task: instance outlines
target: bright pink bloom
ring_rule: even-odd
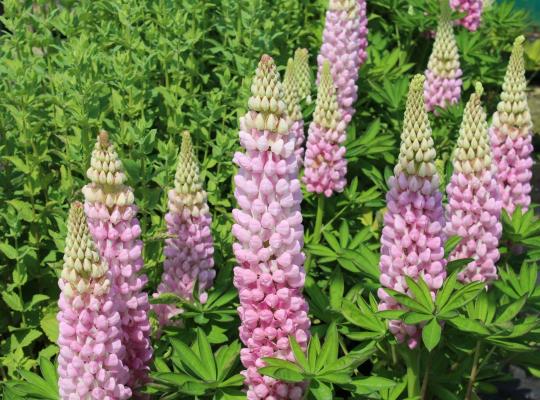
[[[233,161],[240,167],[235,178],[235,192],[238,208],[233,210],[234,223],[232,232],[237,241],[232,247],[238,263],[234,270],[234,285],[238,288],[240,301],[239,314],[242,322],[239,331],[240,338],[246,347],[241,350],[241,360],[246,369],[244,373],[248,390],[247,399],[300,400],[303,395],[304,384],[288,384],[260,374],[257,369],[264,366],[263,356],[295,360],[287,337],[294,336],[304,350],[308,342],[310,323],[307,313],[308,306],[302,294],[305,279],[303,245],[303,229],[300,208],[302,197],[295,154],[295,138],[289,128],[279,75],[271,56],[263,55],[257,69],[251,87],[248,112],[240,121],[240,142],[245,151],[236,153]]]
[[[300,101],[299,86],[299,72],[292,57],[288,62],[283,82],[283,95],[287,108],[287,112],[291,125],[290,130],[295,138],[295,153],[299,169],[303,162],[304,152],[303,143],[305,138],[304,131],[304,123],[302,113],[299,102]]]
[[[458,140],[453,159],[454,171],[447,189],[448,200],[446,232],[448,236],[459,235],[463,240],[450,256],[450,260],[469,258],[475,259],[459,275],[460,281],[467,283],[474,281],[491,281],[497,279],[496,263],[500,256],[498,249],[498,245],[502,230],[500,221],[501,203],[498,191],[498,186],[495,178],[496,168],[492,162],[486,115],[481,103],[481,95],[483,91],[481,84],[477,83],[475,92],[471,97],[466,106]]]
[[[399,292],[410,294],[405,278],[407,276],[416,279],[421,276],[430,289],[433,298],[441,287],[446,276],[444,253],[444,214],[442,202],[442,195],[439,190],[439,180],[434,162],[436,157],[432,135],[422,93],[424,79],[423,75],[416,75],[410,85],[405,114],[401,145],[398,163],[394,169],[394,176],[389,179],[389,191],[386,196],[387,211],[384,217],[384,226],[381,239],[380,282],[383,287],[390,288]],[[391,321],[389,328],[399,342],[407,341],[410,348],[417,347],[421,329],[417,326],[405,324],[399,321]],[[381,288],[378,292],[381,301],[379,310],[399,309],[400,305]]]
[[[483,8],[483,0],[450,0],[450,5],[454,10],[463,13],[467,14],[463,17],[455,22],[467,28],[470,31],[476,31],[480,25]]]
[[[132,189],[125,185],[126,178],[121,161],[109,140],[107,132],[101,131],[91,157],[91,165],[86,174],[92,182],[83,188],[85,199],[85,212],[88,218],[89,229],[96,243],[101,256],[107,263],[111,271],[111,280],[115,296],[114,302],[118,306],[122,325],[122,342],[127,350],[123,362],[129,368],[130,376],[128,384],[134,392],[135,397],[139,396],[134,390],[148,380],[149,363],[153,354],[149,338],[151,332],[148,316],[149,304],[147,295],[143,290],[148,278],[138,273],[143,268],[142,250],[143,244],[139,238],[141,231],[136,215],[137,211]]]
[[[533,161],[531,155],[533,150],[532,141],[532,122],[527,100],[525,72],[523,54],[523,47],[524,37],[520,36],[515,41],[503,84],[503,90],[501,94],[501,99],[493,116],[490,133],[493,156],[497,169],[497,180],[503,203],[503,208],[511,215],[519,205],[525,212],[532,201],[530,196]]]
[[[211,217],[207,203],[207,195],[203,188],[199,172],[199,167],[189,132],[183,132],[181,149],[177,166],[174,189],[170,190],[168,194],[169,202],[169,212],[165,217],[167,224],[169,237],[166,241],[164,253],[166,258],[161,282],[155,297],[162,293],[173,293],[189,301],[193,301],[195,284],[199,283],[197,296],[201,303],[205,303],[208,296],[206,292],[211,286],[215,275],[213,255],[214,249],[211,231]],[[168,324],[171,318],[181,313],[182,310],[173,305],[160,304],[153,307],[158,315],[161,326]]]
[[[308,139],[305,157],[305,170],[303,179],[309,192],[324,193],[328,198],[335,192],[342,192],[346,184],[347,163],[345,158],[346,148],[341,145],[346,139],[346,123],[342,120],[336,97],[336,89],[333,82],[328,61],[326,61],[322,72],[318,89],[317,101],[312,123],[310,125],[308,133]]]
[[[125,354],[125,348],[122,343],[121,320],[114,299],[114,290],[111,286],[111,275],[107,265],[100,257],[89,231],[82,204],[76,201],[71,207],[68,220],[68,229],[64,253],[64,264],[59,284],[61,290],[58,315],[59,329],[58,345],[60,349],[58,358],[59,392],[61,400],[84,399],[100,399],[121,400],[131,398],[131,389],[126,385],[129,377],[128,370],[122,362]]]
[[[337,88],[337,97],[340,110],[343,120],[348,124],[355,112],[353,105],[357,98],[357,87],[356,83],[360,66],[365,62],[367,55],[366,51],[367,45],[367,27],[366,0],[329,0],[329,8],[326,14],[326,20],[323,35],[323,42],[317,59],[319,68],[319,80],[322,73],[324,61],[330,61],[332,76]]]
[[[462,80],[461,81],[462,72],[460,68],[458,48],[455,39],[453,28],[448,9],[443,7],[441,11],[433,48],[428,63],[428,67],[425,73],[426,78],[424,90],[424,94],[427,110],[432,111],[437,107],[445,108],[458,102],[460,100]]]

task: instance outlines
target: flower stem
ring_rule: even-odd
[[[471,370],[470,377],[467,389],[465,400],[471,400],[473,391],[473,387],[478,373],[478,364],[480,355],[481,343],[479,340],[474,351],[474,356],[472,368]]]
[[[432,352],[429,352],[428,355],[425,368],[423,380],[421,390],[421,398],[422,400],[426,400],[427,390],[429,380],[429,376],[431,367],[432,357]]]
[[[319,244],[320,240],[322,229],[321,231],[322,226],[324,211],[324,202],[325,198],[323,195],[319,195],[318,198],[316,216],[315,224],[313,234],[311,239],[310,244]],[[306,275],[308,274],[312,264],[313,258],[310,253],[307,258],[305,263],[305,267]]]
[[[402,353],[406,364],[407,389],[409,398],[418,398],[420,394],[419,373],[420,375],[419,355],[419,351],[409,350],[408,348],[404,348]]]

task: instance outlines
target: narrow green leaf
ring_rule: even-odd
[[[430,352],[437,346],[440,341],[441,337],[441,332],[442,330],[439,322],[434,318],[426,325],[424,327],[422,331],[422,339],[424,344],[429,352]]]

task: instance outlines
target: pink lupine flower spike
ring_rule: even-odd
[[[465,283],[476,281],[491,281],[497,278],[496,262],[499,258],[498,243],[502,230],[500,221],[501,203],[497,183],[495,178],[496,168],[492,162],[486,115],[481,103],[482,85],[477,82],[475,91],[466,106],[457,144],[453,157],[454,171],[447,189],[448,199],[446,232],[448,236],[459,235],[462,239],[460,244],[450,255],[449,260],[468,258],[475,259],[459,275],[459,280]]]
[[[127,383],[129,377],[128,370],[123,362],[126,350],[122,342],[121,318],[114,297],[114,287],[108,265],[100,256],[89,231],[82,204],[76,201],[71,207],[68,220],[64,254],[64,263],[59,283],[61,291],[59,302],[59,312],[57,317],[59,324],[59,335],[58,340],[59,350],[58,363],[60,400],[82,399],[99,399],[122,400],[131,398],[132,393]]]
[[[233,211],[234,224],[232,232],[236,240],[232,247],[238,263],[234,270],[234,284],[239,292],[240,306],[238,310],[241,319],[240,338],[245,346],[239,355],[246,370],[247,399],[298,400],[302,398],[305,385],[286,383],[260,374],[257,369],[265,366],[263,357],[276,357],[293,361],[294,357],[289,342],[289,336],[294,336],[304,351],[308,343],[310,323],[307,313],[308,306],[302,294],[305,279],[303,245],[303,229],[300,208],[302,197],[295,154],[295,135],[290,131],[279,75],[273,60],[270,56],[263,54],[251,86],[251,96],[248,103],[249,111],[240,121],[240,141],[244,151],[235,153],[234,162],[240,167],[235,178],[235,195],[238,205]]]
[[[169,211],[165,217],[167,224],[167,231],[170,237],[166,240],[164,269],[161,282],[155,297],[162,293],[173,293],[186,300],[191,301],[196,296],[201,303],[205,303],[208,296],[206,292],[211,286],[216,273],[213,268],[214,264],[213,256],[214,250],[211,232],[211,217],[207,203],[207,195],[203,188],[199,172],[199,167],[189,132],[183,132],[181,148],[175,176],[174,188],[169,191],[168,196]],[[157,314],[161,326],[168,324],[171,318],[181,313],[182,310],[173,305],[160,304],[153,307]],[[195,283],[198,283],[198,293],[194,293]]]
[[[394,175],[389,180],[388,184],[390,189],[386,196],[388,210],[384,217],[384,226],[381,239],[380,282],[383,287],[409,294],[406,276],[416,279],[422,277],[430,289],[433,299],[446,276],[444,253],[444,238],[443,234],[444,222],[442,195],[439,190],[439,179],[434,162],[436,155],[427,113],[424,105],[423,92],[424,76],[416,75],[411,82],[407,101],[398,163],[394,169]],[[409,348],[415,348],[418,344],[421,330],[419,326],[405,324],[400,321],[391,321],[389,328],[399,342],[407,341]],[[400,305],[382,288],[378,291],[380,301],[379,310],[399,309]]]
[[[152,356],[152,350],[149,337],[151,331],[148,316],[149,306],[148,297],[143,288],[147,282],[147,276],[138,274],[143,267],[142,250],[143,243],[139,238],[141,231],[136,215],[138,209],[134,204],[133,190],[125,184],[126,178],[122,164],[113,146],[109,141],[108,132],[101,131],[91,156],[91,165],[86,174],[91,182],[83,188],[85,212],[88,218],[89,229],[97,245],[100,255],[108,264],[111,271],[111,281],[115,295],[115,302],[118,306],[121,319],[122,341],[126,348],[124,363],[129,368],[130,376],[128,384],[133,390],[135,398],[146,398],[134,389],[148,381],[149,364]]]
[[[511,215],[518,206],[525,212],[531,203],[531,182],[533,161],[531,155],[533,150],[532,141],[532,125],[531,116],[527,100],[525,71],[523,53],[523,45],[525,38],[521,35],[515,41],[502,88],[501,98],[493,117],[490,129],[490,135],[494,161],[497,167],[497,180],[502,199],[504,209]]]

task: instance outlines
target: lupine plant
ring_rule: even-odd
[[[421,78],[413,75],[428,69],[432,37],[440,18],[438,2],[423,0],[370,0],[319,2],[229,0],[161,2],[95,0],[91,2],[29,2],[3,1],[0,42],[0,175],[0,397],[7,400],[110,399],[127,398],[211,400],[258,399],[467,400],[534,397],[527,387],[540,374],[539,325],[540,293],[536,284],[540,254],[540,228],[532,178],[529,204],[498,214],[488,191],[497,175],[488,180],[485,113],[491,116],[490,140],[496,131],[510,150],[518,144],[506,139],[526,130],[525,77],[533,77],[534,60],[511,56],[507,86],[503,77],[514,39],[527,31],[527,17],[508,0],[488,3],[476,32],[454,25],[463,95],[443,109],[437,105],[427,124]],[[329,197],[308,190],[309,167],[297,165],[298,146],[290,117],[298,111],[287,90],[296,84],[305,127],[317,125],[336,145],[343,188]],[[350,123],[343,123],[338,91],[346,85]],[[339,76],[332,75],[335,60],[363,62],[353,75],[350,62]],[[469,16],[457,6],[447,15],[450,22]],[[492,174],[503,161],[492,142]],[[424,222],[435,215],[443,217],[445,228]],[[319,94],[316,105],[312,78],[318,75]],[[317,60],[323,50],[337,59]],[[294,52],[294,66],[287,71],[287,60]],[[338,135],[326,124],[337,120]],[[330,160],[318,157],[312,167]],[[283,86],[276,71],[285,74]]]
[[[481,21],[481,17],[484,5],[484,0],[450,0],[450,5],[454,10],[465,14],[464,16],[456,22],[471,31],[476,31],[479,26]]]
[[[532,167],[533,161],[531,155],[533,150],[532,141],[532,126],[531,117],[527,101],[525,71],[524,67],[523,48],[524,36],[519,36],[515,40],[502,87],[502,91],[496,112],[494,113],[490,132],[493,150],[494,160],[497,167],[497,180],[504,210],[511,215],[519,207],[524,211],[528,210],[531,200],[530,194],[531,190]]]
[[[462,76],[459,59],[459,52],[454,34],[448,5],[442,0],[441,5],[440,15],[432,51],[427,65],[425,87],[425,100],[428,111],[433,111],[437,107],[445,108],[458,102],[461,96]]]
[[[168,196],[169,211],[165,217],[167,224],[167,232],[169,236],[164,252],[166,259],[163,266],[164,272],[155,297],[162,293],[172,293],[188,301],[197,297],[202,304],[206,303],[208,296],[207,290],[211,287],[215,275],[213,255],[214,250],[210,227],[211,219],[207,202],[207,195],[202,186],[198,164],[189,132],[185,131],[182,135],[182,143],[174,181],[174,188],[169,191]],[[161,326],[169,323],[171,318],[181,313],[181,309],[169,304],[154,305]]]
[[[283,81],[283,91],[284,101],[287,107],[287,113],[291,123],[290,131],[291,130],[295,138],[295,153],[298,167],[302,166],[303,162],[304,152],[303,144],[305,140],[304,127],[302,112],[300,105],[300,87],[299,83],[301,74],[300,74],[294,61],[291,57],[288,61]],[[301,79],[309,83],[309,81],[305,76]]]

